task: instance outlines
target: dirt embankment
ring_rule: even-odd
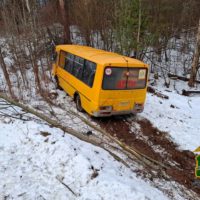
[[[200,187],[195,187],[194,185],[195,177],[194,173],[195,167],[195,156],[192,152],[188,151],[183,151],[179,150],[177,146],[174,142],[170,140],[169,134],[161,131],[154,127],[153,126],[150,121],[146,120],[147,119],[140,120],[135,117],[111,117],[113,118],[108,118],[97,120],[98,124],[103,128],[107,130],[111,135],[116,137],[127,145],[136,149],[140,152],[158,161],[167,166],[166,174],[173,180],[184,186],[189,189],[194,191],[200,195]],[[158,177],[159,179],[159,172]]]

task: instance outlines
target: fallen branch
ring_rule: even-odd
[[[7,117],[20,120],[25,121],[30,121],[29,119],[25,119],[21,117],[23,116],[17,117],[10,114],[5,113],[0,111],[0,116]]]
[[[94,145],[103,149],[109,153],[113,158],[120,162],[127,167],[129,167],[129,165],[122,159],[114,153],[107,149],[104,145],[106,144],[107,146],[112,148],[112,145],[104,143],[100,138],[93,136],[95,135],[90,135],[89,137],[86,135],[82,134],[79,132],[71,128],[62,126],[61,124],[56,121],[52,119],[51,119],[43,114],[38,112],[30,107],[16,101],[0,93],[0,98],[1,98],[14,105],[21,108],[26,111],[32,114],[45,121],[52,126],[60,129],[63,130],[64,133],[67,133],[74,136],[79,139],[83,141]]]
[[[78,197],[78,196],[67,184],[62,181],[57,177],[55,178],[70,191],[74,196]]]
[[[84,135],[81,134],[73,129],[66,127],[62,126],[61,124],[56,121],[52,119],[51,119],[43,114],[31,108],[30,107],[18,102],[17,102],[14,100],[0,93],[0,98],[2,98],[4,99],[10,103],[25,110],[30,113],[45,121],[54,127],[58,128],[64,131],[65,132],[69,133],[74,136],[84,141],[88,142],[88,137]],[[94,144],[96,143],[98,142],[94,142]]]
[[[158,97],[166,99],[170,99],[169,98],[168,96],[163,94],[160,92],[156,91],[156,89],[150,86],[148,86],[147,91],[150,93],[154,94]]]
[[[191,96],[196,94],[200,94],[200,91],[196,91],[186,90],[182,90],[182,95],[187,96]]]
[[[98,127],[93,124],[88,120],[83,117],[72,111],[70,112],[72,113],[80,119],[89,126],[99,132],[108,137],[113,142],[114,142],[120,146],[124,151],[123,153],[125,153],[129,158],[133,159],[132,156],[134,156],[142,163],[152,168],[157,169],[160,167],[164,169],[167,169],[168,167],[162,163],[155,160],[141,153],[136,149],[135,150],[132,146],[131,148],[124,143],[120,141],[114,137],[109,134],[108,132],[103,129]],[[112,148],[114,148],[113,146]]]
[[[130,166],[121,158],[114,153],[109,150],[105,146],[106,144],[109,148],[113,148],[114,147],[110,144],[109,144],[104,141],[102,141],[102,138],[99,138],[93,135],[88,136],[77,131],[71,128],[62,126],[61,124],[56,121],[52,119],[51,119],[43,114],[38,112],[31,108],[8,97],[3,94],[0,93],[0,98],[4,99],[10,103],[16,106],[21,108],[26,111],[32,114],[45,121],[52,126],[60,129],[64,132],[74,136],[79,139],[85,142],[93,144],[93,145],[101,148],[108,152],[115,160],[119,161],[128,168]],[[109,138],[110,138],[111,142],[114,142],[122,148],[122,151],[119,147],[118,151],[128,156],[128,158],[132,159],[132,161],[135,157],[141,163],[153,169],[157,169],[162,168],[163,170],[169,168],[163,164],[139,152],[135,149],[128,146],[112,136],[104,130],[94,125],[86,119],[75,113],[73,114],[78,117],[84,122],[88,125],[101,133]]]
[[[168,73],[168,77],[172,79],[178,79],[183,81],[187,81],[185,82],[189,81],[189,78],[183,76],[177,75],[170,73]],[[195,80],[196,83],[200,83],[200,81],[199,80]]]

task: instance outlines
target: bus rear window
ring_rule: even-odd
[[[146,87],[147,71],[145,68],[129,68],[111,67],[106,67],[104,71],[103,85],[103,89],[106,90],[121,90],[138,89],[142,89]]]

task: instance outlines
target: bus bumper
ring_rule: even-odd
[[[131,114],[135,114],[143,112],[143,107],[139,107],[141,108],[135,108],[131,110],[119,111],[113,111],[115,110],[109,111],[101,111],[103,110],[94,112],[93,113],[92,115],[95,117],[106,117],[116,115],[122,115]]]

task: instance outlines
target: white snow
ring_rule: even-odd
[[[14,61],[10,59],[11,58],[7,56],[7,57],[4,58],[4,61],[7,66],[11,67],[14,63]]]
[[[42,122],[37,121],[32,121],[24,122],[20,120],[11,119],[0,118],[0,199],[31,199],[74,199],[95,200],[102,199],[109,200],[122,199],[126,200],[133,199],[137,200],[156,199],[161,200],[168,199],[163,193],[140,178],[136,177],[136,174],[113,159],[108,153],[101,149],[81,141],[67,134],[64,134],[60,129],[52,128]],[[45,137],[40,132],[46,132],[51,134]],[[60,181],[67,185],[75,194],[72,193],[68,188],[63,185]],[[97,172],[97,177],[92,176]]]
[[[189,97],[178,94],[177,90],[180,94],[180,88],[187,88],[186,83],[182,81],[176,81],[176,86],[177,91],[175,92],[172,87],[166,90],[162,85],[162,80],[159,80],[159,84],[155,87],[164,94],[170,97],[167,99],[163,99],[149,93],[147,96],[146,105],[145,103],[144,112],[140,115],[145,118],[149,119],[153,124],[161,130],[168,132],[172,138],[180,147],[182,149],[194,151],[200,144],[200,96]]]

